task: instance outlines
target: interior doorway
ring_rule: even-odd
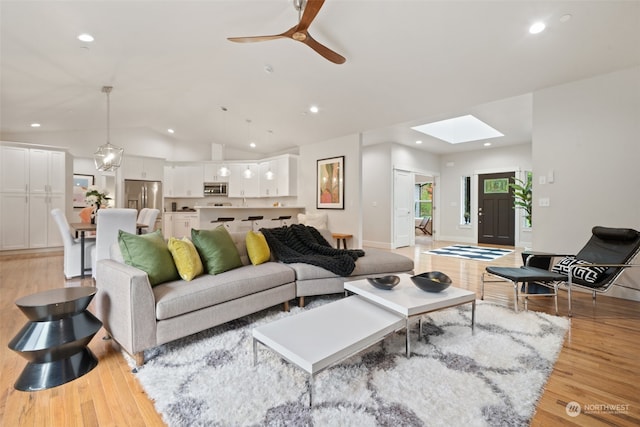
[[[393,190],[394,204],[394,240],[393,244],[394,248],[409,246],[413,244],[413,208],[413,188],[414,176],[411,172],[399,170],[394,170],[394,186]]]
[[[515,242],[515,219],[513,207],[513,191],[509,184],[513,182],[515,172],[506,172],[504,173],[495,173],[478,175],[478,243],[483,244],[496,244],[501,245],[514,246]]]

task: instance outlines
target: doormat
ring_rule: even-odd
[[[487,261],[491,261],[510,253],[513,252],[512,250],[488,247],[482,247],[466,245],[454,245],[423,252],[423,253],[427,254],[449,256],[466,259]]]

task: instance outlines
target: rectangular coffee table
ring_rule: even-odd
[[[388,335],[405,327],[405,319],[400,315],[392,311],[371,303],[361,296],[354,295],[295,315],[286,317],[253,329],[253,347],[254,365],[257,364],[257,342],[261,343],[309,374],[310,405],[313,405],[313,381],[314,375],[326,368],[351,356],[371,346]]]
[[[400,283],[390,290],[377,289],[365,279],[344,283],[345,292],[354,293],[379,306],[403,316],[406,323],[406,355],[410,358],[410,332],[409,325],[410,321],[427,313],[468,303],[472,304],[471,328],[473,333],[475,318],[475,302],[476,296],[475,292],[450,286],[441,292],[433,293],[424,291],[415,286],[411,280],[410,274],[397,274],[400,279]],[[420,336],[422,336],[422,322],[420,318]]]

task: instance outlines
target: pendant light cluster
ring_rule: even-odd
[[[102,92],[106,94],[107,100],[107,119],[106,123],[107,127],[107,135],[106,144],[99,146],[97,151],[94,154],[94,162],[97,170],[107,172],[115,171],[121,164],[124,149],[117,147],[110,142],[110,98],[109,96],[113,88],[109,86],[102,87]]]
[[[225,161],[218,170],[218,175],[222,177],[229,177],[231,174],[231,170]],[[247,124],[247,140],[250,146],[254,149],[255,144],[251,138],[251,127],[252,119],[246,119],[245,121]],[[247,165],[246,169],[242,171],[243,178],[248,179],[252,179],[255,174],[249,165]],[[275,179],[275,173],[271,170],[271,166],[269,166],[268,171],[264,175],[265,180],[271,180]],[[226,107],[222,106],[220,108],[222,112],[227,112],[228,110]],[[268,130],[268,139],[273,134],[273,130]],[[226,119],[224,123],[226,127]],[[223,151],[225,147],[223,144]],[[224,154],[223,157],[224,160]]]

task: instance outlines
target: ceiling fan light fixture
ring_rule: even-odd
[[[124,149],[111,144],[110,139],[110,100],[109,96],[113,88],[110,86],[104,86],[101,91],[107,95],[107,118],[106,122],[107,126],[107,140],[106,144],[99,146],[97,150],[94,154],[94,162],[97,170],[107,172],[115,171],[121,164]]]

